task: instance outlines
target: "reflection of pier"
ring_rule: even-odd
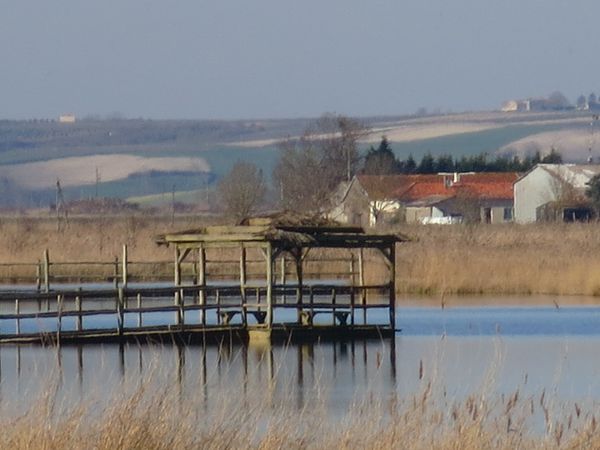
[[[108,290],[76,290],[47,293],[14,294],[15,312],[0,314],[0,341],[58,341],[63,342],[156,339],[175,339],[184,341],[231,338],[269,340],[372,337],[388,336],[394,333],[395,297],[395,244],[402,239],[394,235],[370,235],[355,227],[343,227],[326,223],[287,222],[276,219],[250,219],[246,225],[230,227],[212,227],[160,236],[158,244],[173,246],[175,250],[174,275],[175,286],[166,288],[140,288],[124,287]],[[354,252],[358,252],[359,269],[357,281],[352,265],[347,278],[332,284],[310,284],[304,278],[305,261],[309,252],[320,252],[323,248],[345,254],[354,262]],[[238,253],[239,284],[217,285],[209,282],[206,268],[208,263],[218,263],[224,253]],[[385,264],[387,283],[365,284],[362,253],[370,249],[380,254]],[[281,272],[280,280],[276,281],[275,262],[284,254],[291,256],[295,270],[291,279],[287,279],[285,267]],[[248,280],[248,260],[251,253],[255,262],[258,257],[263,259],[264,278]],[[187,263],[193,258],[194,278],[189,285],[182,278],[182,264]]]
[[[39,354],[37,346],[1,346],[0,351],[0,399],[5,392],[17,395],[36,395],[35,391],[24,391],[33,374],[55,374],[60,384],[68,389],[75,381],[81,395],[85,393],[84,386],[101,379],[108,390],[129,380],[157,381],[160,386],[164,386],[162,379],[172,382],[171,386],[184,395],[188,392],[199,393],[202,401],[206,406],[222,400],[223,392],[235,392],[241,401],[248,401],[260,394],[268,402],[290,402],[300,409],[318,399],[322,392],[338,396],[335,401],[348,402],[355,400],[356,389],[376,388],[383,392],[396,392],[397,379],[395,340],[391,339],[380,342],[364,339],[323,343],[306,342],[295,345],[236,345],[229,341],[213,345],[182,345],[176,344],[152,345],[118,344],[99,347],[83,345],[64,345]],[[347,389],[347,392],[339,393],[338,388]],[[43,382],[35,385],[45,387]]]

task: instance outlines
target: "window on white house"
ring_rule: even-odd
[[[513,209],[511,208],[504,208],[503,216],[503,220],[506,221],[512,221],[513,219]]]

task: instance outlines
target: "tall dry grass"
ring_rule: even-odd
[[[402,291],[432,294],[457,293],[545,294],[568,295],[600,295],[600,224],[587,224],[560,224],[510,225],[492,226],[486,225],[466,226],[403,227],[399,230],[412,237],[415,241],[398,246],[398,280]]]
[[[397,283],[399,292],[431,295],[458,294],[542,294],[569,295],[600,295],[600,224],[539,224],[523,226],[515,225],[404,226],[381,231],[390,232],[398,231],[410,237],[413,241],[400,244],[397,249]],[[139,216],[102,218],[72,219],[67,227],[58,232],[55,220],[29,217],[0,218],[0,263],[35,262],[41,259],[43,250],[49,249],[52,261],[110,261],[121,254],[123,244],[128,244],[130,261],[170,261],[173,257],[172,250],[155,245],[154,236],[168,231],[195,228],[207,225],[206,219],[177,219],[172,225],[170,219]],[[388,273],[379,255],[372,251],[366,253],[366,283],[384,282]],[[312,263],[311,270],[344,271],[349,270],[348,263]],[[16,275],[24,269],[12,268],[8,276]],[[237,268],[236,264],[223,270],[235,274]],[[332,251],[330,256],[342,256],[340,251]],[[235,259],[236,255],[225,253],[221,256]],[[159,268],[146,267],[151,272]]]
[[[271,403],[262,391],[241,399],[225,388],[211,394],[220,396],[214,408],[206,409],[201,399],[201,388],[183,395],[176,387],[159,387],[147,379],[133,386],[122,386],[100,401],[88,400],[81,404],[69,405],[58,398],[54,387],[50,385],[43,396],[23,414],[13,414],[10,405],[3,404],[0,413],[0,448],[23,449],[198,449],[375,449],[390,448],[423,450],[428,449],[458,450],[485,449],[579,449],[600,448],[600,434],[595,411],[574,403],[558,407],[544,390],[540,394],[524,396],[517,389],[509,395],[494,395],[488,392],[473,394],[463,399],[453,399],[434,394],[435,386],[424,381],[420,393],[405,398],[369,399],[358,401],[342,417],[329,414],[326,405],[318,404],[299,409],[289,406],[292,402]]]

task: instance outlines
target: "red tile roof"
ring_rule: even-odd
[[[405,202],[410,202],[432,197],[455,197],[458,193],[483,199],[513,200],[513,185],[520,174],[514,172],[500,173],[482,172],[480,173],[463,173],[458,176],[459,180],[454,182],[454,174],[412,175],[392,175],[382,176],[362,175],[358,176],[358,180],[371,199],[376,200],[396,198]]]

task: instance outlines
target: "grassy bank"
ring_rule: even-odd
[[[441,296],[455,294],[545,294],[568,295],[600,295],[600,224],[542,224],[522,226],[517,225],[437,226],[403,226],[383,231],[400,232],[411,237],[413,241],[397,246],[397,284],[400,293]],[[0,219],[0,263],[35,262],[42,258],[43,249],[49,249],[52,261],[110,261],[121,254],[123,244],[128,244],[130,261],[171,261],[172,250],[154,245],[154,236],[172,230],[196,228],[207,224],[206,219],[176,218],[173,225],[170,218],[156,218],[140,216],[73,218],[65,229],[58,231],[55,220],[26,217],[6,218]],[[385,268],[380,258],[374,253],[366,253],[366,282],[374,282],[382,280]],[[11,268],[15,276],[22,269]],[[339,270],[348,270],[345,264]]]

